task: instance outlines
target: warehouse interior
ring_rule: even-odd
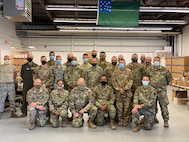
[[[40,59],[41,55],[49,56],[49,51],[55,51],[55,55],[62,55],[62,62],[66,62],[68,53],[72,53],[78,58],[78,62],[82,65],[82,53],[91,53],[92,50],[97,50],[99,56],[100,51],[105,51],[107,55],[106,60],[110,62],[112,56],[124,55],[126,63],[131,63],[131,54],[136,53],[140,56],[142,54],[153,57],[157,56],[161,56],[161,65],[166,66],[172,73],[173,80],[168,87],[168,91],[170,116],[170,128],[166,129],[163,126],[163,120],[161,116],[161,112],[159,107],[158,118],[161,122],[155,125],[152,131],[148,131],[142,130],[138,133],[132,133],[131,126],[125,127],[118,127],[117,131],[113,131],[109,129],[109,125],[92,130],[88,128],[86,122],[83,128],[75,129],[71,127],[54,129],[49,126],[42,128],[38,128],[31,132],[27,128],[28,118],[24,118],[14,119],[9,117],[9,108],[6,108],[1,120],[0,121],[0,134],[2,141],[10,142],[15,141],[38,141],[43,140],[48,142],[54,140],[60,141],[62,140],[71,142],[74,141],[115,141],[115,137],[119,141],[152,141],[156,142],[165,141],[170,141],[174,142],[178,141],[187,142],[188,140],[187,128],[189,124],[187,123],[188,117],[188,107],[189,69],[189,52],[188,48],[189,44],[189,0],[140,0],[139,15],[139,25],[136,27],[124,27],[102,26],[96,25],[98,8],[98,0],[17,0],[0,0],[0,64],[2,64],[4,55],[10,55],[12,64],[16,66],[17,71],[20,73],[21,65],[26,63],[26,54],[31,51],[34,56],[34,62],[40,65]],[[15,2],[24,2],[24,8],[15,7]],[[136,0],[112,0],[115,1],[138,1]],[[17,110],[19,114],[19,102]],[[86,121],[88,117],[86,114]]]

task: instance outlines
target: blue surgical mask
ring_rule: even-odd
[[[61,60],[56,60],[56,64],[61,64]]]
[[[143,86],[148,86],[149,84],[149,82],[147,81],[142,81]]]
[[[88,62],[88,58],[83,58],[83,62]]]
[[[71,61],[72,66],[76,66],[77,65],[77,61]]]
[[[155,67],[160,66],[160,62],[158,61],[154,61],[154,66],[157,66]]]
[[[50,60],[54,60],[54,56],[50,56]]]
[[[119,66],[120,69],[122,69],[126,66],[122,63],[120,63]]]

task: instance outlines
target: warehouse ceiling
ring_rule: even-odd
[[[111,27],[107,27],[105,28],[96,26],[98,0],[32,0],[32,22],[24,22],[20,23],[20,22],[16,24],[16,28],[18,36],[22,37],[39,36],[55,36],[69,34],[69,35],[78,34],[101,34],[105,33],[107,34],[111,33],[115,34],[126,33],[134,33],[132,34],[141,33],[147,33],[154,32],[147,29],[154,28],[158,28],[162,30],[164,34],[169,34],[172,32],[177,33],[182,32],[183,27],[188,24],[189,8],[189,0],[140,0],[140,8],[139,27],[145,29],[137,31],[134,30],[132,31],[120,29],[118,31]],[[124,1],[129,1],[129,0],[121,0]],[[60,31],[61,28],[64,31]],[[131,2],[135,0],[130,0]],[[116,1],[122,1],[118,0]]]

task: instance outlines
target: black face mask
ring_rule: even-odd
[[[112,65],[116,66],[117,62],[112,62]]]
[[[145,62],[145,58],[140,58],[141,62]]]
[[[68,62],[71,62],[72,60],[72,58],[67,58]]]
[[[46,61],[41,61],[42,65],[45,65],[46,63]]]
[[[97,55],[95,54],[91,56],[94,58],[96,58]]]
[[[103,85],[106,85],[108,83],[105,81],[101,81],[102,86]]]
[[[31,58],[27,58],[28,63],[29,62],[32,62],[33,59]]]
[[[98,64],[96,63],[91,63],[92,66],[96,66]]]

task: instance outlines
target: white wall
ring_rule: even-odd
[[[19,48],[21,47],[21,43],[20,39],[16,36],[15,25],[14,23],[6,19],[1,15],[3,14],[0,14],[0,59],[1,59],[0,61],[2,62],[4,55],[9,55],[10,53],[10,51],[11,47],[15,47]],[[8,42],[5,42],[6,41]]]
[[[184,56],[189,56],[189,24],[187,27],[186,25],[183,29],[183,33],[182,44],[181,53],[182,51],[181,55]]]

